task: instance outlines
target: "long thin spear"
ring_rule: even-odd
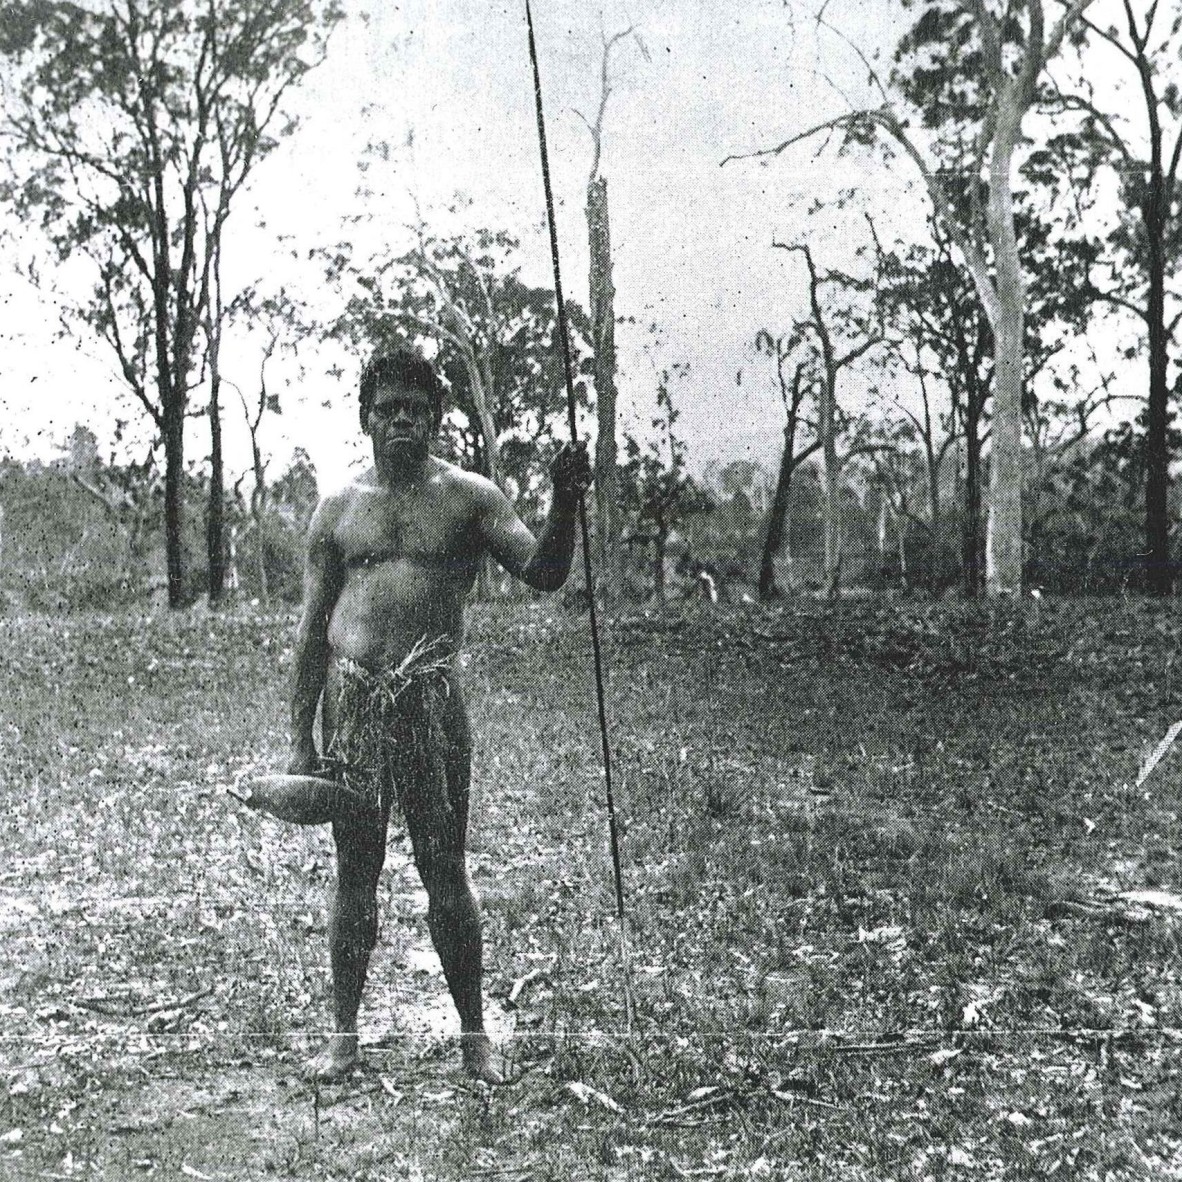
[[[619,920],[626,978],[626,1007],[629,1030],[632,1024],[632,1004],[630,982],[627,978],[630,969],[622,872],[613,790],[611,756],[607,718],[602,659],[596,607],[585,501],[581,494],[578,506],[593,655],[611,853],[613,865],[617,915]],[[534,81],[536,117],[556,295],[560,337],[566,384],[569,428],[572,444],[578,441],[576,406],[567,316],[561,279],[558,242],[544,121],[542,91],[530,1],[525,0],[529,49]]]

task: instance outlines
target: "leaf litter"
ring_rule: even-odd
[[[484,778],[473,872],[486,904],[489,996],[513,999],[513,1022],[501,1033],[514,1085],[484,1098],[458,1084],[446,1030],[396,1036],[425,993],[447,1004],[438,979],[413,971],[426,931],[396,847],[384,890],[385,938],[367,998],[373,1079],[317,1099],[297,1076],[299,1053],[325,1021],[322,899],[332,860],[322,838],[235,816],[201,793],[220,776],[284,749],[283,671],[260,640],[291,628],[291,617],[71,621],[69,641],[37,622],[5,621],[6,642],[20,650],[22,706],[4,742],[12,816],[4,889],[13,909],[17,974],[6,991],[1,1171],[74,1171],[295,1177],[582,1176],[606,1161],[626,1176],[914,1177],[940,1168],[980,1176],[1139,1177],[1179,1169],[1179,961],[1171,858],[1179,784],[1162,752],[1150,795],[1135,783],[1137,752],[1152,749],[1181,700],[1167,656],[1180,628],[1164,610],[1045,602],[1036,627],[1020,607],[817,605],[627,616],[609,631],[633,943],[638,955],[635,1028],[626,1030],[589,720],[581,621],[527,608],[480,608],[470,672]],[[133,635],[157,664],[139,667]],[[74,1005],[89,997],[112,1014]]]

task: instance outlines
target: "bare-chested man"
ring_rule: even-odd
[[[481,925],[464,858],[471,750],[468,722],[455,662],[464,631],[464,605],[486,552],[529,586],[550,592],[562,586],[570,570],[578,499],[592,479],[584,447],[563,447],[551,468],[554,498],[540,538],[535,539],[502,492],[491,482],[432,456],[428,450],[441,420],[441,389],[431,365],[415,353],[400,351],[371,359],[360,380],[360,419],[373,444],[374,469],[366,478],[320,503],[309,529],[303,612],[296,642],[290,773],[309,774],[331,767],[348,790],[333,822],[338,876],[329,924],[335,1031],[308,1068],[320,1078],[340,1077],[359,1061],[357,1015],[378,926],[376,889],[385,854],[387,821],[392,804],[400,808],[408,828],[417,868],[429,897],[428,926],[460,1018],[463,1065],[477,1079],[500,1081],[483,1025]],[[321,702],[323,758],[315,747],[314,721]]]

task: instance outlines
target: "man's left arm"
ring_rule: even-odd
[[[489,551],[504,568],[534,589],[553,592],[562,587],[569,575],[575,544],[575,530],[579,498],[592,483],[591,469],[585,445],[566,444],[551,464],[553,492],[550,508],[539,536],[535,539],[502,492],[494,486],[488,495],[481,521],[483,540]]]

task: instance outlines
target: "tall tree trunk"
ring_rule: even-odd
[[[500,456],[499,443],[496,437],[496,429],[491,415],[486,410],[482,410],[479,415],[481,423],[482,433],[487,433],[487,444],[483,451],[485,462],[485,473],[490,480],[499,487],[502,487],[502,474],[500,464]]]
[[[831,376],[826,378],[821,394],[820,420],[823,460],[823,504],[824,572],[823,580],[826,596],[836,596],[838,588],[841,539],[838,477],[839,471],[836,443],[835,380]]]
[[[240,592],[241,584],[238,562],[238,525],[232,525],[228,531],[227,546],[226,578],[225,582],[227,592],[236,598]]]
[[[186,579],[184,544],[184,423],[186,403],[186,388],[173,369],[169,352],[169,321],[170,269],[167,234],[168,224],[163,212],[162,177],[158,174],[155,178],[157,205],[154,211],[153,306],[155,371],[159,409],[159,422],[165,454],[164,513],[168,607],[178,609],[185,605]]]
[[[609,215],[606,177],[594,177],[588,185],[586,210],[590,251],[590,305],[597,413],[597,433],[595,469],[596,539],[603,597],[609,603],[619,597],[621,582],[621,527],[618,504],[614,319],[614,287],[612,276]]]
[[[265,604],[269,599],[269,584],[267,575],[264,527],[267,499],[267,489],[265,481],[265,467],[258,439],[258,424],[261,420],[261,409],[260,418],[252,423],[248,415],[247,424],[251,439],[254,486],[251,492],[250,507],[254,540],[257,579],[260,599]],[[260,399],[260,408],[265,404]]]
[[[215,353],[212,365],[209,411],[211,439],[211,471],[206,531],[208,574],[208,599],[211,606],[218,604],[223,598],[225,589],[226,555],[224,532],[224,468],[222,442],[222,426],[220,414],[220,380]]]
[[[1170,412],[1167,379],[1167,335],[1165,321],[1165,248],[1163,240],[1165,225],[1164,193],[1159,163],[1151,175],[1149,193],[1143,210],[1148,254],[1148,296],[1146,310],[1149,359],[1149,391],[1147,411],[1145,511],[1147,563],[1145,584],[1148,593],[1159,596],[1169,595],[1173,588],[1173,574],[1169,541],[1169,436]]]
[[[986,539],[986,592],[991,596],[1020,594],[1022,586],[1022,398],[1024,374],[1024,315],[1025,293],[1018,255],[1011,184],[1012,154],[1019,134],[1023,111],[1020,98],[1011,94],[1008,102],[1000,103],[990,167],[988,226],[994,261],[997,321],[994,325],[995,355],[990,467],[990,500]]]
[[[759,598],[764,601],[775,599],[781,594],[777,576],[776,558],[787,548],[790,526],[789,517],[790,481],[781,498],[778,494],[779,481],[777,485],[777,494],[768,510],[767,527],[761,554],[758,588]]]
[[[762,600],[774,599],[779,593],[775,561],[788,539],[789,512],[791,485],[796,469],[819,445],[814,442],[799,454],[795,453],[795,440],[798,423],[795,412],[790,412],[784,431],[784,443],[775,490],[768,513],[766,530],[761,555],[758,594]]]
[[[269,581],[266,563],[266,552],[263,519],[261,513],[254,522],[256,561],[256,568],[260,599],[263,604],[269,603]]]
[[[474,357],[468,366],[473,400],[479,422],[482,444],[481,452],[485,475],[495,484],[501,487],[500,452],[498,435],[492,407],[494,394],[493,379],[490,367],[482,364],[480,359]]]
[[[183,438],[184,416],[183,406],[176,405],[177,399],[170,399],[163,412],[165,460],[165,530],[168,604],[171,609],[184,607],[186,577],[184,547],[184,469]]]
[[[894,513],[901,581],[904,588],[909,588],[906,546],[906,519],[902,513]]]
[[[934,594],[938,593],[942,582],[943,526],[939,479],[939,459],[932,445],[932,438],[930,428],[925,435],[926,462],[928,478],[928,489],[931,553],[929,564],[929,591]]]
[[[931,517],[931,555],[929,575],[929,591],[933,594],[938,594],[943,584],[944,525],[942,509],[938,489],[938,474],[934,493],[931,499],[930,511]]]
[[[659,600],[664,601],[666,594],[665,565],[667,540],[668,531],[658,522],[655,527],[654,542],[654,563],[653,567],[654,579],[654,596]]]
[[[965,481],[965,474],[960,460],[959,445],[955,445],[951,475],[950,501],[955,513],[963,514],[965,503],[964,491]],[[952,569],[956,571],[961,579],[963,586],[963,561],[958,564],[953,564]],[[949,522],[949,540],[950,550],[953,545],[953,539],[951,535],[951,522]],[[956,543],[958,549],[960,545],[959,538]]]
[[[761,556],[758,593],[761,600],[770,600],[778,595],[775,560],[783,546],[786,530],[791,484],[796,462],[792,427],[786,424],[784,433],[785,441],[773,498],[768,514],[766,531]]]
[[[982,549],[982,448],[980,436],[980,419],[981,405],[969,393],[965,419],[965,438],[966,458],[964,488],[964,504],[962,528],[962,569],[964,593],[969,598],[978,598],[984,586],[983,573],[984,567]]]
[[[493,390],[491,373],[474,358],[469,367],[473,400],[479,422],[481,438],[481,453],[483,472],[494,484],[501,488],[500,452],[496,426],[492,411],[492,396]],[[488,600],[496,594],[498,584],[494,560],[486,553],[481,559],[478,571],[476,592],[479,599]]]

